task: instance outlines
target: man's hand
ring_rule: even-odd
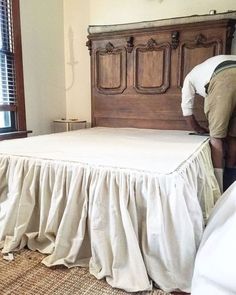
[[[189,115],[191,116],[185,116],[185,119],[189,128],[197,133],[201,134],[208,133],[209,133],[209,132],[208,128],[203,128],[205,127],[200,126],[196,119],[194,115]]]

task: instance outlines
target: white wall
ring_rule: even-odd
[[[141,21],[152,20],[192,15],[199,14],[208,14],[211,9],[217,10],[218,13],[236,9],[236,0],[178,0],[127,0],[90,0],[90,24],[106,24],[125,23]]]
[[[89,23],[89,1],[79,0],[64,0],[64,18],[65,46],[65,56],[66,90],[67,118],[81,118],[79,119],[90,121],[91,114],[90,93],[90,58],[88,50],[86,46],[87,36],[87,30]]]
[[[21,16],[22,47],[23,53],[24,79],[26,108],[27,129],[32,130],[34,135],[50,133],[52,129],[52,123],[53,119],[58,118],[65,117],[66,113],[65,84],[65,70],[64,51],[63,0],[20,0]]]

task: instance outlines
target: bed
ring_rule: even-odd
[[[219,187],[215,178],[211,161],[209,142],[208,137],[189,135],[180,112],[180,90],[185,74],[198,62],[210,56],[221,53],[229,53],[235,21],[227,18],[218,20],[204,21],[188,24],[162,25],[104,32],[90,32],[88,45],[91,56],[92,116],[92,128],[88,129],[0,142],[0,245],[4,254],[26,247],[47,254],[43,261],[45,265],[87,266],[92,274],[99,279],[105,278],[111,286],[132,292],[150,290],[155,285],[166,291],[177,291],[190,292],[194,262],[206,220],[220,194]],[[202,102],[199,97],[196,106],[196,113],[201,122],[205,125],[205,120],[202,110]]]
[[[95,127],[90,129],[1,142],[0,147],[0,193],[0,239],[4,254],[25,247],[49,254],[43,261],[47,266],[62,264],[69,266],[90,266],[90,272],[98,278],[106,277],[107,282],[115,287],[131,291],[151,290],[152,280],[166,291],[177,289],[189,291],[195,255],[203,232],[204,221],[219,195],[218,186],[212,169],[208,139],[200,136],[190,136],[184,131],[166,131],[147,129]]]

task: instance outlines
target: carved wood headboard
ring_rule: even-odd
[[[220,19],[222,20],[205,21],[194,23],[170,25],[99,33],[89,33],[87,45],[91,56],[92,113],[92,126],[129,127],[164,129],[173,129],[186,130],[186,125],[181,110],[181,89],[185,76],[194,66],[212,56],[220,54],[230,54],[231,46],[236,20],[232,19]],[[206,122],[203,112],[203,98],[197,97],[194,113],[203,126]]]

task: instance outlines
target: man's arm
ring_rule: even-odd
[[[195,117],[193,114],[193,108],[196,91],[192,81],[191,71],[186,77],[183,84],[182,93],[182,100],[181,104],[183,115],[189,129],[195,131],[195,132],[200,134],[207,133],[209,132],[207,128],[200,126]]]
[[[194,115],[189,115],[184,117],[189,129],[195,131],[197,133],[201,134],[205,133],[209,133],[209,132],[208,128],[207,128],[200,126],[196,119]]]

